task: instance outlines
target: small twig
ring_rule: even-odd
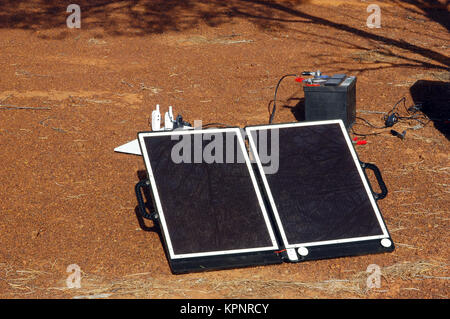
[[[450,278],[450,277],[434,276],[429,276],[423,275],[421,276],[414,276],[417,277],[421,277],[427,279],[436,279],[449,280]]]
[[[52,129],[61,133],[66,133],[66,131],[60,128],[56,127],[52,127]]]
[[[89,103],[104,104],[112,103],[112,101],[110,100],[101,100],[89,99],[85,99],[85,101]]]
[[[140,83],[140,89],[143,90],[148,90],[152,91],[153,94],[158,94],[161,90],[162,92],[162,89],[155,87],[147,87],[144,83]]]
[[[3,109],[22,109],[39,110],[51,110],[51,108],[49,107],[35,107],[19,106],[7,104],[0,104],[0,108]]]
[[[125,275],[124,277],[139,276],[145,275],[152,274],[151,272],[145,272],[141,273],[138,273]]]
[[[107,298],[113,295],[109,293],[101,293],[103,294],[90,295],[86,295],[76,296],[72,297],[72,299],[94,299]]]
[[[8,95],[3,99],[0,101],[0,104],[3,103],[13,95],[11,94]]]
[[[134,85],[130,83],[129,83],[126,81],[122,79],[121,82],[122,83],[127,85],[132,88],[134,88]]]
[[[407,15],[406,18],[413,21],[417,22],[421,22],[423,23],[427,21],[423,19],[420,19]]]
[[[362,110],[356,110],[356,112],[368,114],[386,114],[387,112],[378,111]]]
[[[48,117],[39,122],[40,125],[46,126],[48,126],[44,123],[53,117]]]
[[[38,74],[34,74],[24,70],[19,70],[15,72],[15,75],[20,76],[20,75],[29,76],[46,77],[52,77],[49,75],[44,75]]]
[[[77,195],[72,195],[66,196],[66,198],[71,199],[76,199],[80,198],[84,196],[87,196],[87,194],[81,194]]]

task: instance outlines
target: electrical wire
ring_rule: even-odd
[[[406,98],[402,97],[387,114],[384,115],[383,118],[385,121],[389,118],[388,117],[393,115],[399,120],[414,120],[418,122],[422,125],[424,126],[428,124],[429,123],[430,119],[424,114],[416,114],[417,112],[421,110],[422,106],[421,104],[417,104],[412,106],[408,108],[406,106]],[[403,102],[403,106],[408,116],[402,116],[397,112],[396,112],[398,105],[402,102]],[[427,124],[425,123],[420,120],[428,120]]]
[[[371,123],[367,120],[361,117],[356,116],[358,117],[355,118],[363,121],[369,126],[376,129],[383,129],[387,127],[385,126],[381,126],[383,127],[377,126]]]
[[[355,118],[361,120],[369,126],[376,129],[385,129],[391,127],[400,121],[409,121],[411,120],[419,122],[422,127],[426,126],[431,120],[424,113],[417,114],[421,109],[421,105],[419,104],[414,105],[408,108],[406,106],[406,98],[402,97],[401,99],[397,101],[390,111],[383,115],[382,119],[386,125],[382,126],[378,126],[373,124],[367,120],[361,117],[357,117]],[[354,131],[352,126],[352,131],[354,135],[361,136],[373,136],[392,131],[386,131],[367,133],[358,133]],[[399,114],[398,107],[402,102],[405,110],[408,115],[404,116]],[[416,129],[417,125],[412,127],[407,128],[405,130]],[[423,122],[423,120],[428,120],[427,122]]]
[[[206,129],[204,128],[214,127],[218,127],[233,128],[237,126],[234,126],[222,123],[209,123],[204,125],[200,126],[202,127],[196,127],[195,129],[199,128]]]
[[[383,120],[385,121],[390,117],[388,116],[397,115],[399,114],[396,112],[395,112],[398,106],[402,101],[405,109],[406,109],[406,98],[404,97],[402,97],[393,107],[390,111],[383,116]]]
[[[355,132],[353,126],[351,129],[353,134],[357,136],[361,136],[364,137],[369,136],[373,136],[381,134],[387,132],[387,131],[378,132],[368,133],[359,133]]]
[[[292,77],[297,77],[297,75],[295,74],[285,74],[287,75],[283,75],[279,80],[276,86],[274,94],[273,105],[272,111],[270,115],[269,122],[269,124],[272,124],[275,114],[276,110],[276,103],[277,99],[276,98],[278,89],[281,83],[284,78],[294,76]]]

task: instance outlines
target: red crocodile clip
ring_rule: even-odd
[[[353,142],[351,143],[358,145],[363,145],[367,144],[367,141],[365,140],[359,140],[358,142],[358,137],[354,137],[353,140]]]

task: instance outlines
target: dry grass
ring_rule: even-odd
[[[113,103],[113,101],[109,99],[102,100],[100,99],[92,99],[80,97],[69,95],[69,101],[71,106],[84,106],[89,103],[98,104],[109,104]]]
[[[81,288],[77,289],[66,288],[64,281],[58,280],[56,286],[45,286],[35,284],[49,276],[48,272],[33,270],[14,270],[6,264],[0,264],[2,278],[9,286],[8,296],[36,294],[38,292],[48,296],[61,296],[80,299],[85,298],[122,298],[126,297],[137,298],[275,298],[284,298],[288,296],[346,297],[351,296],[361,298],[367,297],[371,292],[383,292],[387,290],[368,290],[366,282],[369,275],[365,270],[351,275],[345,279],[333,279],[321,281],[296,281],[272,279],[266,280],[240,278],[227,281],[201,278],[196,279],[173,276],[166,278],[152,278],[150,273],[131,274],[116,280],[107,280],[101,277],[82,273]],[[435,276],[436,271],[440,274],[448,272],[448,265],[437,261],[421,260],[417,261],[397,263],[380,269],[384,281],[382,285],[386,289],[393,283],[404,285],[403,281],[432,280],[449,280],[448,276]],[[55,281],[49,278],[48,282],[54,285]]]
[[[233,44],[246,43],[250,43],[254,42],[254,40],[246,39],[234,39],[240,35],[234,34],[233,35],[225,36],[214,38],[209,39],[203,36],[192,36],[185,39],[179,39],[177,42],[181,44],[189,45],[208,44],[221,44],[226,45]]]
[[[279,290],[294,289],[300,292],[307,290],[314,290],[322,292],[329,296],[339,296],[343,293],[348,293],[353,296],[362,297],[366,296],[369,292],[366,282],[369,273],[363,271],[352,275],[347,279],[336,279],[314,282],[315,281],[307,282],[272,280],[262,281],[238,280],[220,283],[214,288],[234,292],[235,296],[242,296],[249,289],[260,292],[266,290],[270,297],[270,292],[274,290]],[[440,263],[427,261],[418,261],[416,262],[404,262],[381,268],[381,275],[387,282],[387,287],[389,287],[389,283],[398,279],[405,280],[412,280],[418,278],[439,278],[432,276],[427,276],[424,274],[429,273],[433,270],[447,266]],[[438,277],[441,279],[446,277]]]
[[[12,266],[6,263],[0,263],[0,280],[4,281],[9,287],[12,291],[9,293],[12,295],[18,294],[23,295],[31,294],[35,292],[35,281],[43,276],[50,274],[43,271],[30,269],[20,270],[14,270]]]
[[[370,62],[371,63],[375,62],[380,63],[380,62],[385,63],[396,63],[401,59],[395,54],[386,49],[378,48],[377,49],[373,49],[355,52],[350,55],[351,58],[359,63],[366,63]]]

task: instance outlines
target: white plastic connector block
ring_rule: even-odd
[[[297,261],[299,260],[297,255],[295,249],[291,248],[287,248],[289,249],[286,249],[287,255],[289,260],[293,262]]]
[[[165,117],[164,126],[165,130],[172,130],[174,126],[174,120],[173,115],[172,106],[169,106],[169,111],[165,113]]]
[[[160,107],[158,103],[156,106],[156,111],[155,109],[152,113],[152,130],[155,131],[160,131],[161,129],[161,118]]]

